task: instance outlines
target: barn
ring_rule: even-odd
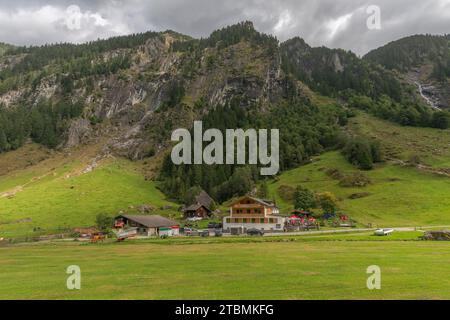
[[[173,220],[163,217],[156,215],[121,215],[115,218],[115,228],[121,230],[125,230],[131,228],[137,228],[137,232],[139,236],[175,236],[179,235],[179,223]]]

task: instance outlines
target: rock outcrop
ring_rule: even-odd
[[[427,231],[424,235],[424,240],[445,241],[450,241],[450,231]]]

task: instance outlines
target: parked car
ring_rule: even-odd
[[[199,217],[192,217],[185,219],[190,222],[195,222],[203,220],[203,218]]]
[[[204,231],[200,231],[199,234],[201,237],[209,237],[210,235],[210,234],[209,230],[202,230]]]
[[[222,237],[223,235],[222,230],[218,229],[216,229],[215,232],[215,237]]]
[[[374,234],[377,236],[387,236],[393,233],[394,231],[394,229],[380,229],[376,230]]]
[[[212,222],[208,224],[208,229],[222,229],[222,223],[216,223]]]
[[[253,229],[248,229],[247,231],[247,235],[254,236],[262,236],[264,235],[264,231],[258,229],[252,228]]]
[[[184,234],[187,236],[197,236],[199,235],[199,231],[195,229],[189,228],[185,228],[184,230]]]

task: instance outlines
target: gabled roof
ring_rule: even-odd
[[[209,209],[214,201],[210,196],[208,196],[210,195],[203,190],[196,196],[196,199],[197,203],[202,205]]]
[[[212,211],[209,208],[204,205],[200,204],[194,204],[184,209],[184,211],[195,211],[202,207],[203,207],[208,211]]]
[[[150,228],[169,227],[179,225],[179,223],[173,220],[163,217],[156,215],[152,215],[148,216],[144,215],[122,215],[116,218],[124,218],[138,223],[142,225]]]
[[[257,198],[250,196],[244,196],[233,202],[231,205],[234,205],[240,202],[245,199],[250,199],[263,205],[269,207],[276,207],[275,203],[269,200],[265,200]]]

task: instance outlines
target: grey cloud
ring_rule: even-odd
[[[258,30],[276,35],[282,41],[298,35],[312,45],[317,46],[323,45],[351,50],[361,55],[374,48],[401,37],[418,33],[430,33],[437,34],[450,33],[450,0],[339,0],[316,0],[312,1],[294,0],[249,0],[245,1],[239,0],[218,1],[214,0],[89,0],[39,0],[33,1],[17,0],[13,2],[0,0],[0,41],[18,44],[38,44],[63,41],[80,42],[121,34],[151,30],[163,30],[170,29],[197,37],[206,36],[215,29],[244,20],[252,20]],[[76,30],[60,27],[65,21],[65,10],[70,5],[78,5],[85,16],[81,28]],[[367,18],[366,7],[375,4],[381,8],[382,30],[369,30],[366,25]],[[101,23],[91,17],[99,17],[107,22]]]

